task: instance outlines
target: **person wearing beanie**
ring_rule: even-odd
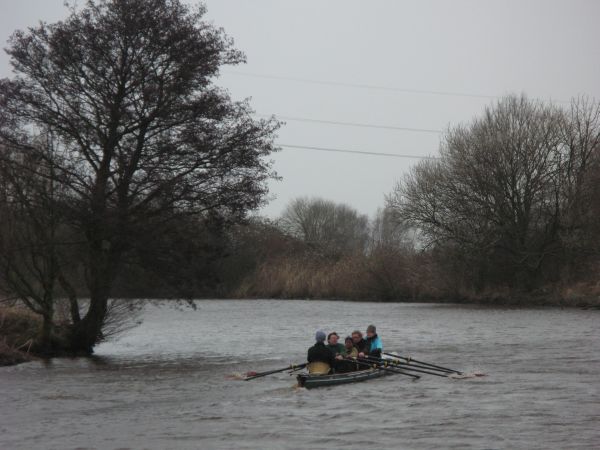
[[[315,338],[316,342],[324,342],[326,338],[326,334],[324,331],[320,330],[317,330]]]
[[[325,344],[326,335],[324,331],[318,330],[315,335],[315,339],[316,341],[314,345],[308,349],[307,360],[309,364],[309,372],[311,372],[311,365],[316,368],[315,371],[328,373],[334,366],[335,362],[335,355]]]

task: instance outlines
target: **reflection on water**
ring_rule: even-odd
[[[197,312],[168,305],[149,305],[143,313],[143,324],[113,342],[102,344],[93,358],[64,358],[0,369],[0,449],[69,448],[138,448],[267,449],[330,448],[334,449],[393,448],[524,448],[557,449],[596,448],[600,440],[600,396],[599,311],[544,309],[509,309],[440,305],[293,301],[200,301]],[[282,373],[246,382],[227,379],[231,373],[276,368],[303,361],[315,329],[337,330],[342,336],[371,322],[377,324],[386,349],[461,370],[487,372],[488,377],[454,380],[424,375],[417,383],[403,376],[391,376],[363,383],[312,390],[294,389],[294,375]]]

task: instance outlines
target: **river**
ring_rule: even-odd
[[[0,369],[0,449],[137,448],[166,449],[423,449],[600,449],[600,311],[574,309],[500,308],[440,304],[398,304],[310,301],[235,301],[197,301],[197,311],[165,302],[146,305],[142,313],[142,324],[111,341],[99,345],[93,358],[63,358]],[[342,335],[375,323],[386,349],[461,370],[486,372],[487,376],[456,380],[425,375],[416,382],[400,374],[360,383],[310,390],[294,388],[295,378],[286,372],[246,382],[227,378],[233,373],[267,370],[303,361],[316,329],[335,330]]]

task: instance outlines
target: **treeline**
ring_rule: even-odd
[[[291,202],[279,219],[271,222],[258,220],[232,231],[228,256],[217,266],[226,269],[221,295],[245,297],[332,298],[392,300],[486,301],[491,302],[584,304],[598,302],[600,288],[600,105],[584,97],[562,107],[511,95],[486,109],[482,115],[471,123],[450,129],[445,135],[438,158],[426,159],[415,165],[386,198],[385,207],[371,220],[349,207],[321,199],[298,199]]]
[[[414,249],[408,230],[402,230],[391,221],[391,216],[387,210],[380,210],[372,221],[348,206],[317,198],[300,198],[291,202],[280,219],[270,222],[258,221],[248,226],[252,228],[259,227],[267,251],[261,249],[260,242],[258,247],[245,245],[234,249],[232,256],[224,261],[226,266],[240,267],[235,260],[241,256],[256,263],[245,266],[250,269],[233,284],[230,294],[237,297],[361,299],[386,301],[415,299],[424,294],[424,286],[418,287],[423,281],[417,270],[412,270],[418,259],[423,258]]]
[[[112,296],[135,298],[296,298],[389,301],[456,301],[567,304],[587,304],[596,302],[600,291],[600,105],[582,98],[563,108],[520,97],[508,97],[488,108],[473,123],[448,130],[438,158],[426,159],[415,165],[385,198],[385,204],[374,217],[368,217],[349,206],[320,198],[298,198],[291,201],[279,217],[271,219],[254,216],[239,223],[224,221],[220,216],[182,217],[140,243],[125,261],[115,280]],[[85,280],[80,277],[76,291],[85,292]]]

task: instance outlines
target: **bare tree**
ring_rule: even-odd
[[[16,298],[42,317],[43,321],[39,345],[40,349],[47,352],[52,351],[52,335],[57,288],[64,280],[63,271],[64,253],[68,228],[58,210],[61,187],[54,177],[52,164],[55,160],[50,135],[37,136],[31,147],[36,150],[25,152],[21,149],[8,146],[0,146],[0,215],[2,219],[0,226],[0,291],[12,298]],[[45,157],[39,158],[42,153]]]
[[[71,344],[74,350],[90,351],[100,337],[112,286],[127,253],[135,247],[138,237],[153,234],[159,240],[161,230],[182,215],[218,214],[233,222],[244,217],[246,211],[260,205],[267,190],[265,182],[272,174],[267,156],[274,150],[273,137],[277,122],[253,120],[248,102],[233,102],[225,92],[211,84],[222,65],[242,63],[244,58],[223,31],[202,20],[205,11],[202,6],[193,10],[177,0],[90,0],[82,10],[73,9],[66,20],[50,25],[44,23],[25,32],[19,31],[12,36],[8,51],[17,78],[0,83],[0,127],[4,141],[19,144],[30,129],[49,129],[55,135],[57,148],[67,156],[55,167],[56,177],[67,191],[64,214],[85,238],[87,255],[85,266],[90,299],[87,311],[73,326]]]
[[[590,124],[597,120],[593,108],[575,103],[570,114],[558,108],[521,97],[507,97],[493,107],[487,108],[482,118],[474,120],[471,125],[457,127],[447,133],[439,160],[421,162],[405,178],[388,198],[388,205],[404,220],[418,228],[429,245],[451,245],[474,258],[478,271],[489,279],[493,279],[492,272],[505,282],[531,288],[545,268],[554,267],[563,250],[561,231],[564,227],[564,216],[575,198],[581,199],[580,191],[597,135]]]
[[[290,202],[283,214],[280,221],[281,225],[286,232],[302,240],[306,243],[333,256],[339,256],[346,253],[365,251],[368,238],[368,217],[360,214],[349,206],[318,198],[299,198]]]
[[[600,172],[600,104],[588,98],[577,98],[566,111],[561,130],[563,145],[559,163],[558,200],[561,209],[560,220],[560,233],[564,243],[568,269],[584,268],[588,258],[600,255],[600,234],[598,233],[600,188],[598,176]]]
[[[369,231],[370,229],[369,249],[373,251],[378,248],[384,248],[397,250],[414,249],[414,243],[411,237],[414,233],[407,224],[401,220],[397,220],[395,216],[395,211],[388,207],[378,209],[374,217],[370,222]]]

